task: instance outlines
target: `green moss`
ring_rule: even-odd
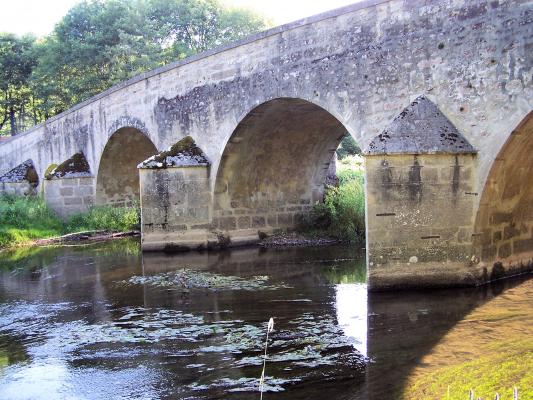
[[[202,151],[196,144],[193,139],[189,135],[173,145],[171,148],[158,154],[153,157],[152,161],[157,163],[161,163],[165,164],[168,157],[175,157],[179,155],[190,157],[205,157]]]
[[[44,175],[46,179],[51,179],[54,177],[62,177],[67,175],[76,174],[90,174],[90,167],[83,153],[80,152],[75,154],[69,159],[49,171],[51,166],[47,169],[48,173]]]

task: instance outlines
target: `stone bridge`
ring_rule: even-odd
[[[142,245],[145,250],[199,249],[249,243],[276,229],[292,228],[322,198],[328,163],[346,131],[365,149],[367,253],[370,289],[421,286],[474,285],[531,269],[533,257],[533,2],[529,0],[389,0],[372,0],[353,5],[263,32],[248,39],[171,64],[120,84],[27,131],[0,144],[0,189],[7,193],[39,193],[63,216],[82,211],[94,204],[126,204],[141,200],[142,209]]]

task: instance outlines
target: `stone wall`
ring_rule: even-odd
[[[483,192],[476,220],[476,234],[474,251],[482,266],[487,269],[489,276],[496,279],[505,275],[520,273],[529,269],[533,266],[533,112],[514,130],[511,137],[498,155],[490,172],[486,187]]]
[[[22,182],[0,182],[0,194],[3,194],[17,196],[33,196],[37,194],[36,185],[29,182],[24,181]]]
[[[209,183],[209,168],[205,166],[193,166],[189,167],[169,167],[162,169],[139,169],[140,176],[142,223],[142,250],[163,250],[172,251],[207,248],[210,241],[216,244],[217,237],[209,233],[211,214],[210,210],[212,201]]]
[[[87,212],[94,203],[95,193],[95,178],[84,176],[82,177],[70,177],[45,179],[43,188],[45,201],[62,219],[66,219],[70,216],[74,214]]]
[[[467,283],[473,284],[468,267],[472,257],[472,236],[474,232],[475,200],[476,156],[469,154],[425,154],[421,155],[390,155],[366,157],[367,219],[367,245],[369,268],[369,287],[374,288],[384,288],[410,286],[434,286]]]

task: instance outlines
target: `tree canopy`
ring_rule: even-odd
[[[8,33],[0,33],[0,135],[14,135],[120,82],[138,74],[243,37],[268,27],[268,21],[247,9],[225,7],[217,0],[85,0],[72,7],[55,27],[52,33],[41,39],[30,36],[19,37]]]

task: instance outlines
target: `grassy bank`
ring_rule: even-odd
[[[27,244],[37,239],[43,239],[81,231],[98,230],[128,231],[138,229],[139,223],[139,211],[137,207],[126,208],[104,207],[94,207],[86,214],[75,215],[65,222],[59,219],[40,197],[21,197],[1,196],[0,201],[0,248],[10,247]]]
[[[365,208],[364,175],[361,156],[347,156],[338,163],[337,172],[339,183],[337,187],[328,187],[325,194],[324,201],[315,205],[309,217],[304,220],[300,230],[313,235],[328,235],[339,239],[357,242],[363,242],[365,237]]]

